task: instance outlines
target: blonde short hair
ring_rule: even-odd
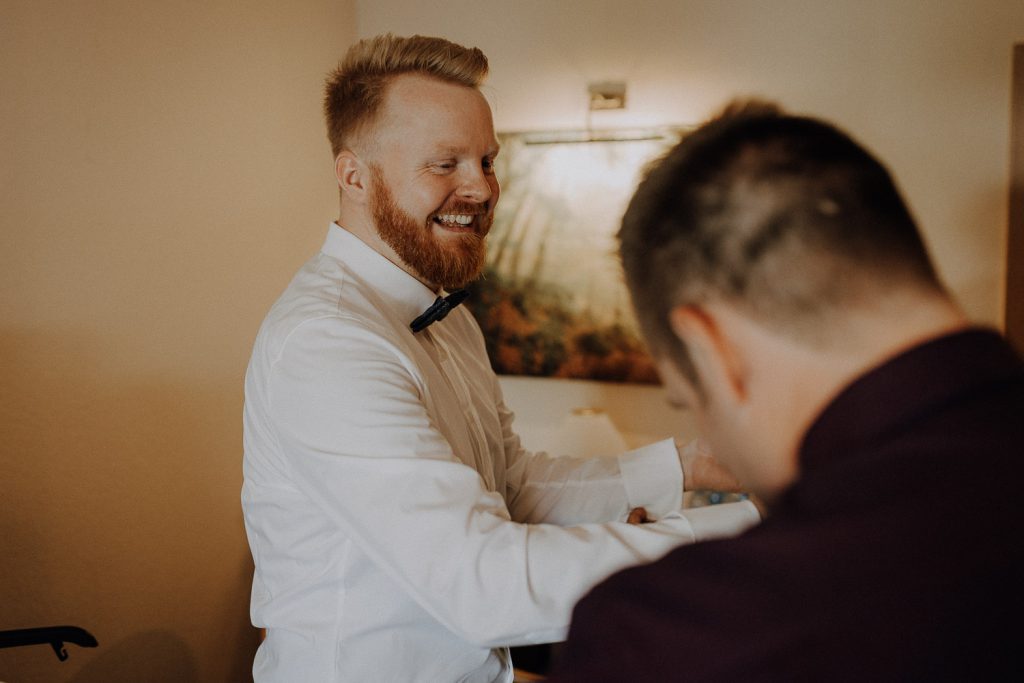
[[[384,34],[373,38],[361,40],[350,48],[337,67],[329,75],[325,85],[324,108],[328,136],[334,156],[351,146],[353,139],[379,112],[387,85],[394,76],[405,73],[418,73],[469,87],[478,88],[488,73],[488,60],[479,48],[467,48],[441,38],[420,36],[398,37],[391,34]]]

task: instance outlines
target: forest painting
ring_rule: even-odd
[[[490,361],[497,373],[652,384],[658,381],[652,362],[640,340],[616,252],[616,233],[623,213],[645,167],[681,139],[680,128],[594,134],[590,132],[516,133],[498,134],[502,149],[495,168],[503,191],[488,242],[488,256],[484,274],[467,302],[484,331]]]

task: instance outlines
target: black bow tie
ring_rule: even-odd
[[[444,297],[438,297],[433,304],[428,307],[425,312],[411,322],[410,327],[414,333],[421,331],[430,325],[434,322],[444,319],[451,310],[463,302],[469,295],[468,290],[457,290]]]

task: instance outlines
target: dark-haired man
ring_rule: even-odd
[[[572,606],[585,589],[623,566],[655,558],[679,544],[734,532],[759,520],[750,503],[679,513],[683,486],[702,486],[702,471],[717,473],[711,460],[678,453],[671,440],[615,458],[564,459],[522,450],[476,324],[464,308],[434,302],[444,290],[458,290],[478,275],[499,189],[491,167],[498,151],[489,107],[477,87],[488,69],[483,53],[438,38],[382,36],[355,44],[328,82],[325,107],[341,200],[339,221],[329,227],[324,248],[301,269],[268,315],[256,340],[246,379],[243,510],[254,563],[252,622],[268,632],[253,664],[256,683],[512,681],[508,647],[564,639]],[[641,507],[660,521],[642,526],[626,524],[631,510]],[[422,318],[426,308],[442,314]]]
[[[1018,497],[1024,474],[1024,365],[997,332],[971,326],[936,276],[913,220],[886,169],[858,144],[827,122],[786,114],[768,103],[740,103],[692,133],[649,173],[632,200],[620,230],[621,254],[638,316],[674,402],[693,409],[714,452],[770,509],[765,523],[737,538],[678,549],[653,564],[619,573],[592,591],[575,609],[567,650],[552,683],[619,681],[863,681],[1017,680],[1024,670],[1020,621],[1024,527]]]

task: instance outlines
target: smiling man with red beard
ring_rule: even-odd
[[[488,70],[484,54],[437,38],[380,36],[355,45],[327,82],[325,109],[340,195],[340,213],[319,253],[304,265],[269,313],[256,340],[245,385],[243,511],[255,568],[252,596],[252,621],[268,633],[253,664],[256,683],[356,681],[512,681],[508,646],[557,641],[565,636],[573,604],[587,589],[619,568],[657,558],[679,544],[737,533],[759,520],[749,502],[680,513],[683,489],[721,484],[710,477],[725,477],[710,458],[668,440],[612,458],[558,458],[522,450],[474,319],[450,297],[479,275],[499,190],[492,166],[498,149],[489,106],[477,88]],[[629,525],[631,514],[658,521]]]
[[[490,228],[500,189],[493,172],[493,161],[498,152],[489,106],[477,89],[414,72],[391,76],[372,134],[354,135],[351,146],[340,150],[336,157],[336,171],[342,195],[340,224],[429,288],[459,289],[478,277],[485,261],[485,237]]]

